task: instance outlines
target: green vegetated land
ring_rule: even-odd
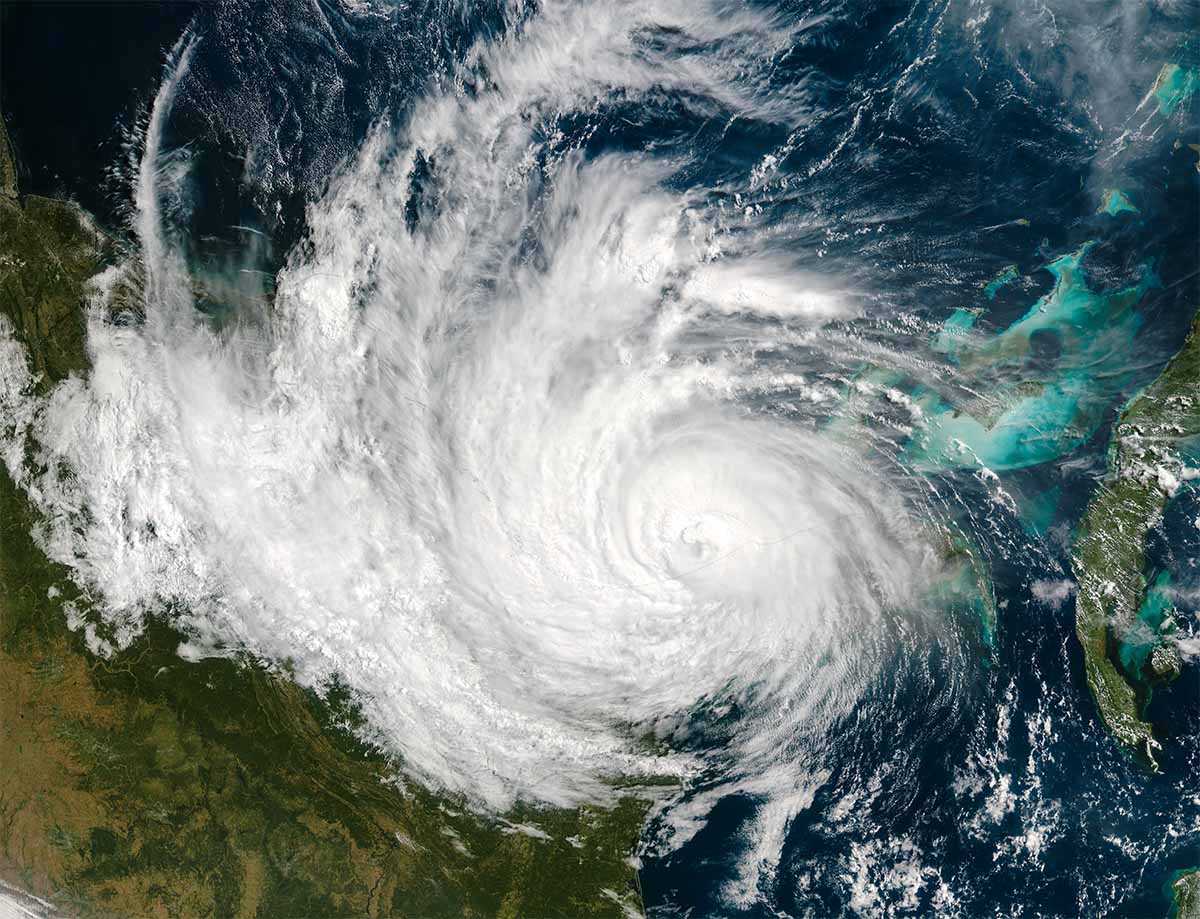
[[[1198,313],[1183,346],[1154,381],[1131,400],[1119,416],[1110,446],[1109,477],[1089,503],[1073,544],[1071,561],[1080,586],[1076,601],[1076,632],[1083,649],[1086,677],[1104,724],[1120,742],[1139,753],[1152,767],[1158,744],[1142,714],[1154,685],[1176,679],[1182,666],[1178,650],[1168,639],[1174,624],[1165,599],[1146,583],[1146,539],[1178,487],[1185,460],[1195,462],[1200,436],[1200,317]],[[1166,62],[1150,92],[1166,117],[1200,86],[1200,72]],[[1200,872],[1182,874],[1173,892],[1179,915],[1198,915],[1197,884]],[[1114,217],[1123,211],[1138,212],[1121,191],[1108,190],[1101,207]]]
[[[1076,610],[1076,631],[1084,651],[1087,680],[1105,725],[1124,744],[1142,754],[1152,763],[1156,744],[1150,724],[1142,719],[1141,712],[1149,687],[1180,675],[1178,649],[1164,640],[1136,658],[1136,668],[1120,653],[1147,599],[1145,547],[1147,534],[1158,522],[1179,479],[1187,444],[1200,434],[1200,314],[1184,344],[1159,376],[1127,405],[1116,424],[1110,454],[1110,475],[1088,506],[1072,549],[1073,566],[1079,582]],[[1172,621],[1164,617],[1159,625],[1169,629]]]
[[[398,778],[394,764],[359,740],[349,694],[337,688],[322,697],[251,660],[214,659],[186,663],[174,653],[182,637],[160,620],[126,650],[106,659],[89,653],[81,636],[67,628],[64,603],[86,604],[65,568],[50,561],[34,542],[35,512],[0,464],[0,876],[76,915],[133,917],[550,916],[618,916],[642,911],[636,872],[629,861],[649,805],[644,797],[625,797],[615,807],[566,810],[523,806],[492,820]],[[12,320],[44,389],[69,375],[88,372],[82,286],[120,248],[71,203],[19,194],[7,135],[0,123],[0,310]],[[536,838],[514,828],[519,824],[539,827],[548,838]]]
[[[1173,904],[1172,919],[1200,919],[1200,870],[1190,870],[1176,874],[1170,883],[1170,888]]]

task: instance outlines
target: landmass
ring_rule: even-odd
[[[1173,880],[1170,886],[1173,902],[1172,919],[1200,919],[1200,870],[1191,870],[1179,874]]]
[[[1155,681],[1179,675],[1178,649],[1164,640],[1141,658],[1139,672],[1130,673],[1122,664],[1121,643],[1138,622],[1146,600],[1145,547],[1147,533],[1160,519],[1168,500],[1180,486],[1186,466],[1182,457],[1200,430],[1200,320],[1198,315],[1184,344],[1158,377],[1128,404],[1119,417],[1110,449],[1110,474],[1088,506],[1072,547],[1072,563],[1079,585],[1076,603],[1076,632],[1083,649],[1086,678],[1105,725],[1122,744],[1141,753],[1153,766],[1156,743],[1151,725],[1140,716],[1145,689]]]
[[[989,300],[994,300],[1001,289],[1008,283],[1018,279],[1020,275],[1016,265],[1008,265],[1002,270],[990,281],[984,287],[984,291]]]
[[[404,781],[394,761],[362,741],[351,694],[338,686],[322,696],[301,688],[284,671],[247,658],[184,662],[175,652],[183,638],[161,619],[127,649],[105,658],[89,653],[83,636],[68,627],[67,606],[89,603],[64,567],[50,561],[34,542],[37,514],[0,462],[0,880],[44,899],[68,915],[130,917],[552,916],[640,916],[643,907],[632,855],[650,803],[634,789],[611,808],[554,809],[523,804],[492,818],[477,816],[461,801]],[[0,316],[7,317],[44,389],[73,374],[88,372],[84,294],[86,281],[122,248],[73,203],[18,193],[16,165],[0,121]]]
[[[1123,212],[1140,213],[1138,209],[1120,189],[1111,188],[1104,191],[1102,202],[1097,213],[1104,213],[1114,217]]]

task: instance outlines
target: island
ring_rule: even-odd
[[[1153,768],[1158,745],[1151,726],[1141,715],[1143,688],[1179,675],[1179,651],[1165,639],[1146,655],[1141,672],[1129,674],[1121,664],[1120,644],[1143,610],[1148,588],[1145,572],[1146,535],[1158,523],[1171,496],[1179,488],[1184,475],[1187,442],[1200,434],[1200,316],[1196,317],[1185,343],[1156,379],[1132,399],[1119,415],[1110,446],[1109,475],[1088,505],[1072,546],[1072,565],[1079,584],[1076,602],[1076,632],[1083,650],[1086,679],[1105,725],[1121,743],[1140,754]]]

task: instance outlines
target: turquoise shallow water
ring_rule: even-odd
[[[1143,319],[1136,308],[1147,292],[1161,286],[1150,262],[1141,265],[1139,283],[1100,294],[1090,288],[1080,264],[1094,243],[1087,242],[1075,252],[1052,260],[1044,268],[1053,278],[1053,290],[1037,300],[1019,320],[992,335],[978,334],[975,314],[958,310],[946,321],[934,344],[976,379],[996,378],[997,383],[979,407],[992,417],[979,418],[967,407],[946,404],[934,394],[918,393],[918,402],[932,429],[916,439],[909,453],[917,464],[982,464],[994,470],[1016,469],[1044,463],[1072,450],[1094,434],[1118,394],[1127,390],[1133,377],[1128,357]],[[1029,366],[1032,339],[1039,334],[1053,337],[1058,355],[1049,374]],[[993,280],[984,291],[994,297]]]
[[[1069,538],[1105,471],[1114,415],[1177,349],[1200,296],[1197,286],[1196,58],[1189,41],[1195,5],[1124,16],[1121,4],[1067,5],[1033,23],[1022,6],[949,2],[894,5],[795,3],[749,5],[791,28],[786,44],[762,48],[758,71],[724,70],[739,93],[749,81],[776,105],[740,106],[737,92],[697,99],[695,74],[723,66],[738,20],[703,43],[686,41],[687,16],[638,36],[644,56],[673,48],[685,76],[640,95],[617,90],[565,107],[523,112],[536,137],[510,182],[537,215],[556,191],[562,163],[625,155],[656,164],[665,187],[716,218],[732,248],[748,235],[810,279],[802,292],[844,299],[850,308],[815,331],[796,319],[771,319],[776,341],[763,347],[765,320],[715,315],[691,343],[702,361],[718,355],[801,380],[734,405],[837,439],[884,468],[890,489],[955,529],[946,553],[955,560],[927,605],[954,612],[878,655],[863,696],[821,736],[782,744],[783,775],[802,778],[785,820],[771,809],[773,790],[742,781],[728,741],[738,725],[773,715],[713,699],[689,715],[679,743],[711,766],[643,835],[641,883],[651,916],[1166,915],[1162,885],[1195,860],[1200,684],[1193,659],[1178,682],[1155,692],[1148,713],[1164,743],[1161,775],[1152,776],[1105,735],[1085,686],[1074,630]],[[448,78],[476,40],[501,42],[540,10],[489,4],[430,10],[378,4],[370,17],[333,3],[328,23],[285,3],[214,3],[195,10],[198,50],[167,135],[189,150],[196,187],[182,220],[192,263],[208,275],[275,270],[305,233],[305,211],[378,119],[402,119],[430,82],[468,99],[494,91],[485,72]],[[140,72],[104,71],[112,48],[89,40],[90,18],[65,27],[71,55],[93,64],[55,77],[52,55],[22,60],[32,80],[3,82],[18,142],[75,121],[88,134],[67,157],[28,141],[24,153],[56,162],[33,170],[34,189],[73,193],[119,221],[120,174],[98,193],[117,153],[106,139],[150,99],[158,77],[160,32],[137,25],[136,4],[124,20],[130,38],[155,48]],[[1130,673],[1139,670],[1164,621],[1195,631],[1200,510],[1194,488],[1183,488],[1154,534],[1146,568],[1153,587],[1119,656]],[[454,145],[424,153],[404,206],[407,233],[456,206],[480,220],[439,170]],[[537,275],[550,257],[534,221],[514,228],[513,271]],[[88,100],[72,88],[87,72],[109,100],[101,125],[80,117]],[[847,662],[827,655],[813,669],[826,676]],[[246,227],[270,242],[250,252]],[[237,322],[236,306],[222,303],[222,321]],[[488,308],[486,284],[471,304]]]

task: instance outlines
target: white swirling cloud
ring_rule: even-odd
[[[853,705],[890,611],[907,602],[927,557],[899,496],[861,456],[822,434],[758,410],[755,395],[805,386],[797,374],[763,368],[724,338],[722,323],[741,316],[740,334],[776,340],[780,322],[809,323],[850,312],[849,297],[772,253],[714,255],[703,193],[670,190],[671,164],[636,155],[560,153],[541,128],[563,113],[589,111],[612,93],[652,93],[680,85],[704,105],[782,117],[756,90],[766,52],[784,40],[770,20],[677,4],[548,5],[535,17],[472,52],[487,88],[431,93],[400,126],[381,125],[309,214],[311,238],[288,259],[271,310],[219,328],[199,316],[165,203],[186,178],[186,162],[161,149],[161,129],[193,45],[181,44],[151,118],[137,198],[145,322],[113,324],[105,298],[125,267],[98,278],[88,333],[93,369],[38,401],[12,339],[0,335],[0,398],[17,423],[6,443],[7,464],[48,516],[42,543],[100,598],[106,621],[95,642],[128,643],[149,613],[170,602],[193,655],[243,647],[267,660],[291,662],[298,680],[319,687],[336,674],[356,691],[379,740],[422,780],[499,809],[518,797],[560,804],[606,798],[606,777],[689,773],[694,757],[642,751],[637,736],[675,724],[698,704],[735,698],[750,714],[734,739],[747,755],[767,755],[802,723],[821,723]],[[637,40],[646,29],[685,35],[706,54],[654,53]],[[46,472],[24,467],[19,443],[33,436]],[[427,174],[419,195],[413,174],[419,161]]]

